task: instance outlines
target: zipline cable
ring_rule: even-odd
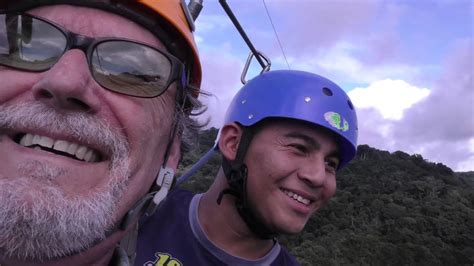
[[[272,27],[277,40],[281,51],[282,51],[283,56],[285,60],[289,70],[291,70],[290,66],[288,61],[284,50],[282,44],[278,35],[272,19],[270,15],[269,11],[265,2],[265,0],[262,0],[264,6],[268,17],[271,25]]]

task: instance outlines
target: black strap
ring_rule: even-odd
[[[179,121],[176,116],[170,132],[168,143],[164,155],[163,164],[155,178],[152,186],[147,194],[137,201],[131,209],[119,220],[115,224],[111,229],[106,232],[107,237],[119,230],[124,230],[128,228],[132,223],[136,221],[142,216],[146,213],[150,216],[157,208],[157,206],[153,200],[155,195],[157,194],[161,187],[157,184],[156,180],[159,178],[162,169],[166,166],[172,147],[173,143],[178,132],[178,127]],[[182,88],[178,88],[176,94],[175,98],[176,102],[181,102],[180,108],[183,109],[186,104],[186,98],[183,98],[183,92]],[[174,185],[175,181],[174,178],[171,187],[175,186]],[[128,252],[134,251],[130,249]]]
[[[242,194],[243,190],[246,190],[243,184],[243,177],[247,178],[247,168],[244,163],[245,155],[251,142],[253,138],[253,133],[250,127],[242,127],[242,133],[236,155],[236,158],[232,161],[227,160],[224,156],[222,159],[222,167],[225,175],[228,181],[230,188],[224,189],[219,195],[217,202],[220,205],[222,198],[225,194],[229,194],[237,198],[237,199],[242,198]],[[241,172],[245,170],[245,173]]]
[[[251,128],[247,127],[243,127],[243,132],[240,141],[235,160],[229,161],[224,157],[222,161],[222,166],[229,185],[229,188],[224,189],[218,196],[217,203],[220,204],[224,195],[228,194],[235,197],[235,206],[239,214],[251,231],[261,239],[269,239],[274,238],[277,234],[262,223],[260,218],[258,218],[248,202],[247,191],[247,183],[248,171],[247,167],[244,163],[244,157],[253,138],[254,134]]]

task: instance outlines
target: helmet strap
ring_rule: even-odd
[[[106,232],[106,236],[109,236],[113,233],[119,230],[126,230],[131,225],[144,215],[151,216],[156,210],[172,188],[175,182],[174,174],[174,170],[166,165],[168,161],[175,138],[178,133],[179,122],[177,117],[171,127],[168,144],[167,144],[162,165],[149,192],[136,202],[134,206],[126,213],[124,217],[117,222],[113,228]],[[130,261],[134,260],[136,253],[136,245],[135,245],[137,237],[136,228],[134,228],[125,238],[121,240],[119,246],[123,249],[125,249]],[[186,98],[179,101],[183,96],[179,92],[183,89],[179,87],[175,97],[177,102],[181,102],[180,110],[182,110],[186,104]]]
[[[248,201],[247,190],[248,169],[243,160],[255,133],[248,127],[242,127],[243,131],[237,151],[236,159],[232,161],[229,161],[223,156],[222,164],[223,170],[227,179],[229,187],[221,191],[216,202],[220,205],[221,202],[224,195],[228,194],[235,197],[235,206],[240,216],[251,231],[261,239],[270,239],[276,237],[277,233],[270,229],[260,221],[255,212],[251,207]]]
[[[151,186],[149,193],[145,197],[148,195],[153,195],[153,200],[147,208],[146,213],[147,216],[151,216],[156,210],[160,204],[166,197],[168,193],[172,188],[176,181],[174,177],[175,173],[173,169],[166,166],[176,137],[176,135],[180,134],[178,127],[179,127],[179,115],[175,113],[175,118],[171,128],[168,144],[167,144],[162,165],[159,172],[155,178],[156,182]],[[178,86],[175,97],[175,102],[180,103],[178,112],[185,112],[185,107],[187,103],[186,98],[184,95],[184,88]]]

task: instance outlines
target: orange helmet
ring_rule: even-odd
[[[191,88],[195,97],[199,96],[199,91],[201,80],[201,66],[197,49],[192,32],[194,28],[193,20],[189,14],[186,4],[181,0],[140,0],[136,1],[126,0],[11,0],[9,1],[1,1],[0,6],[0,10],[14,10],[18,11],[46,5],[64,4],[93,7],[122,15],[146,28],[158,37],[172,54],[179,58],[185,65],[187,73],[188,84]]]
[[[194,86],[198,89],[201,81],[201,67],[197,48],[192,31],[193,31],[192,21],[189,21],[190,19],[187,13],[187,8],[183,1],[177,0],[168,0],[164,1],[152,0],[139,0],[138,2],[153,10],[170,23],[179,34],[180,34],[186,45],[187,50],[191,52],[189,59],[192,63],[190,75],[190,84]]]

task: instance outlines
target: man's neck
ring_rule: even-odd
[[[248,227],[238,213],[235,207],[233,196],[229,195],[223,196],[220,206],[216,201],[219,194],[226,185],[225,178],[218,177],[211,187],[202,197],[198,209],[198,218],[203,230],[209,239],[220,248],[232,255],[241,257],[247,259],[255,260],[263,257],[270,251],[274,244],[272,240],[258,238]]]

